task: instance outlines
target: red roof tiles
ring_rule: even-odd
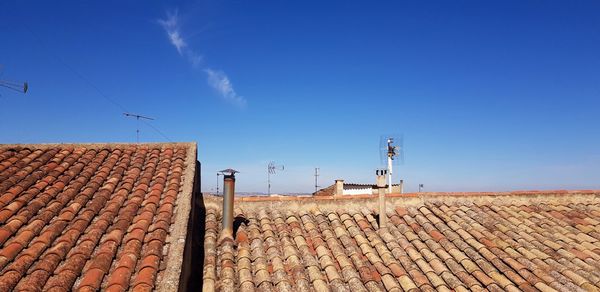
[[[189,214],[189,200],[195,162],[195,144],[112,144],[102,145],[89,144],[81,145],[0,145],[0,291],[17,290],[79,290],[83,291],[103,289],[114,291],[156,288],[168,257],[181,257],[182,253],[166,256],[166,251],[180,244],[172,239],[171,229],[182,221],[175,221],[175,209],[180,207],[185,225]]]
[[[236,198],[237,213],[248,220],[248,224],[242,224],[237,231],[234,241],[228,240],[218,243],[221,211],[220,199],[205,196],[206,206],[205,259],[203,276],[204,290],[247,291],[276,289],[282,291],[435,291],[521,291],[599,291],[600,284],[600,193],[595,191],[579,192],[554,192],[545,195],[541,192],[490,194],[485,195],[465,194],[443,194],[392,196],[388,199],[388,229],[379,229],[377,218],[376,201],[373,197],[343,199],[319,200],[309,198],[283,199],[270,199]]]

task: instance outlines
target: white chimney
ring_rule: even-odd
[[[334,196],[342,196],[343,194],[344,189],[343,184],[344,186],[344,180],[340,179],[336,180],[335,181],[335,185]]]
[[[385,199],[386,187],[386,180],[387,170],[383,169],[379,169],[381,170],[376,170],[376,182],[378,190],[379,202],[379,228],[386,228],[387,221],[386,210],[386,203]]]

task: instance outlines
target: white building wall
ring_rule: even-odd
[[[345,189],[343,191],[343,195],[364,195],[366,194],[371,195],[373,192],[372,187],[367,187],[363,188],[359,188]]]

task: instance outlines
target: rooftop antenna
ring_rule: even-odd
[[[317,192],[319,187],[318,182],[318,180],[320,168],[315,168],[315,174],[314,172],[315,180],[315,193]]]
[[[270,197],[271,191],[271,182],[270,178],[271,174],[276,174],[276,171],[279,170],[283,171],[284,169],[284,165],[276,165],[274,161],[270,161],[268,165],[268,194]]]
[[[139,135],[140,131],[139,126],[139,120],[141,119],[150,120],[154,120],[154,118],[148,117],[141,115],[129,113],[125,112],[127,113],[122,113],[127,117],[132,117],[136,118],[137,123],[136,124],[136,143],[139,143]]]
[[[220,173],[222,172],[217,172],[217,180],[216,191],[216,195],[219,195],[219,176],[224,174]]]
[[[25,93],[28,91],[28,82],[18,83],[5,80],[0,80],[0,86],[3,87],[13,90],[18,92]]]
[[[393,165],[398,165],[402,163],[404,159],[403,150],[403,139],[402,135],[382,135],[380,139],[380,153],[381,163],[387,167],[388,181],[388,194],[392,194],[392,187],[393,183],[392,179],[393,169]]]
[[[5,80],[0,79],[0,87],[4,87],[18,92],[25,93],[28,91],[28,83],[26,82],[21,83]],[[2,67],[0,64],[0,69],[1,71]]]

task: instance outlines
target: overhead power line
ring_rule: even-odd
[[[127,108],[115,100],[111,98],[106,94],[88,78],[80,72],[76,70],[65,61],[59,55],[48,49],[48,47],[34,31],[28,26],[25,23],[24,26],[27,29],[45,51],[53,57],[62,65],[83,81],[94,90],[102,97],[107,101],[117,107],[123,112],[128,113],[129,111]],[[165,134],[153,125],[146,121],[147,120],[142,119],[141,121],[148,126],[165,139],[170,142],[173,142]],[[139,141],[139,126],[137,130],[136,129],[138,143]],[[145,118],[149,120],[153,120],[155,119],[149,118]],[[139,116],[138,120],[144,116]]]
[[[161,131],[153,125],[148,122],[144,120],[141,120],[141,122],[145,124],[151,128],[165,139],[170,142],[174,142],[173,141]]]

